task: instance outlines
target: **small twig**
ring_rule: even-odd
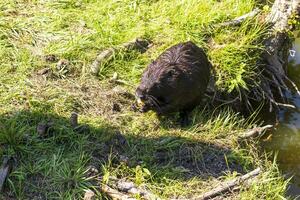
[[[251,18],[257,15],[260,11],[260,9],[256,8],[254,10],[246,14],[236,18],[230,21],[225,22],[218,25],[219,27],[230,26],[235,26],[239,25],[248,18]]]
[[[228,181],[224,183],[220,186],[208,192],[207,192],[200,196],[192,199],[202,200],[206,200],[211,199],[215,197],[223,194],[233,189],[233,188],[238,189],[237,186],[239,186],[249,179],[257,176],[260,174],[261,170],[262,169],[258,168],[244,175],[234,179],[230,181]]]
[[[273,127],[273,125],[268,125],[261,127],[257,127],[250,130],[242,134],[239,138],[241,139],[245,139],[254,138],[260,136],[262,136],[262,134],[264,131]]]
[[[101,188],[102,192],[106,193],[108,196],[115,200],[136,200],[136,199],[131,197],[128,195],[122,193],[117,190],[114,189],[104,184],[103,184]]]
[[[221,105],[231,104],[238,100],[240,98],[238,97],[237,97],[231,100],[226,100],[215,97],[213,97],[213,101],[215,101],[215,100],[224,103]],[[207,94],[205,94],[205,96],[210,98],[211,96]]]

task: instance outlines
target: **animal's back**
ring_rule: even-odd
[[[172,95],[173,100],[174,98],[173,108],[169,110],[191,110],[200,103],[203,95],[206,90],[209,81],[210,75],[210,70],[211,66],[204,51],[193,43],[191,42],[187,42],[185,43],[181,43],[170,48],[157,59],[160,61],[165,62],[164,65],[170,65],[174,64],[178,66],[178,68],[180,75],[178,79],[171,83],[176,90]]]
[[[140,90],[146,90],[153,97],[158,100],[162,99],[160,106],[160,112],[164,114],[172,112],[190,110],[199,104],[203,95],[206,90],[209,81],[211,64],[208,60],[206,55],[203,50],[191,42],[187,42],[183,43],[180,43],[171,47],[164,52],[151,64],[147,68],[144,72],[140,87],[139,85]]]

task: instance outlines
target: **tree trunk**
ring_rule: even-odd
[[[299,94],[300,94],[299,90],[293,82],[287,77],[286,70],[287,61],[290,45],[290,41],[288,36],[288,32],[292,30],[293,26],[289,24],[289,20],[299,14],[300,0],[276,0],[273,5],[270,13],[266,18],[266,22],[270,24],[272,32],[270,37],[265,41],[265,45],[266,49],[262,56],[262,63],[264,66],[263,72],[262,74],[260,87],[262,88],[261,98],[269,100],[270,106],[270,111],[272,111],[272,106],[282,106],[289,107],[293,108],[294,106],[285,103],[287,100],[284,95],[283,91],[287,91],[291,92],[291,87]],[[283,103],[278,103],[278,96],[282,99]]]

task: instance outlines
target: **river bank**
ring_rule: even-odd
[[[300,139],[299,134],[300,127],[299,126],[300,114],[299,110],[300,104],[300,97],[296,94],[287,94],[289,97],[291,102],[295,105],[297,109],[282,109],[277,113],[278,117],[278,125],[275,130],[271,131],[269,136],[269,140],[263,141],[262,140],[262,144],[267,151],[275,153],[281,169],[283,170],[287,177],[292,177],[292,183],[288,189],[288,193],[295,197],[299,196],[300,192],[300,177],[299,170],[300,157],[294,152],[299,152],[300,148],[299,143]],[[289,77],[300,87],[300,72],[299,74],[300,66],[300,39],[298,34],[296,31],[295,38],[296,38],[290,51],[288,73]]]

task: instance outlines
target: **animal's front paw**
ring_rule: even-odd
[[[144,113],[148,111],[149,110],[146,106],[140,107],[135,103],[134,102],[131,106],[131,109],[135,112],[139,112]]]
[[[190,124],[189,115],[187,112],[181,112],[180,114],[180,118],[179,119],[181,127],[186,127]]]

